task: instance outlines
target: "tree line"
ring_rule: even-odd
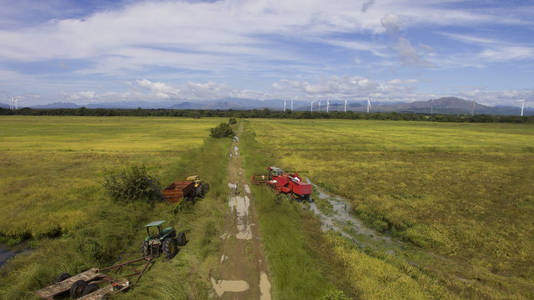
[[[347,111],[349,112],[341,112],[337,111],[328,113],[324,112],[294,111],[282,111],[266,109],[240,110],[189,110],[167,109],[116,109],[98,108],[92,109],[83,107],[74,109],[33,109],[28,107],[17,110],[12,110],[0,108],[0,115],[20,115],[43,116],[144,116],[177,117],[197,118],[206,117],[249,118],[301,119],[351,119],[374,120],[394,120],[417,121],[454,122],[492,122],[515,123],[534,123],[534,116],[486,115],[473,115],[437,114],[411,113],[383,112],[368,113]]]

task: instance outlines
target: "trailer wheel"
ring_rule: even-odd
[[[187,240],[185,232],[181,232],[178,234],[177,241],[178,245],[181,246],[185,246],[187,242]]]
[[[165,238],[162,244],[162,251],[166,258],[170,259],[172,258],[176,255],[177,251],[176,240],[171,238]]]
[[[67,273],[63,273],[56,278],[56,283],[58,283],[62,281],[71,277],[71,275]]]
[[[79,280],[75,282],[74,282],[71,287],[70,290],[70,296],[75,299],[81,297],[85,288],[87,285],[87,283],[83,280]]]
[[[88,284],[84,289],[82,295],[84,296],[92,293],[93,292],[98,290],[99,288],[100,287],[96,284]]]
[[[208,193],[209,189],[210,188],[208,183],[203,183],[202,186],[202,198],[204,198],[204,196]]]
[[[148,242],[146,241],[144,241],[142,245],[142,250],[141,248],[143,256],[144,257],[146,257],[150,255],[149,246]]]

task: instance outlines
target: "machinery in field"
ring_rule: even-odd
[[[174,203],[178,204],[182,199],[191,200],[191,201],[197,198],[203,198],[209,190],[209,184],[202,181],[198,175],[197,175],[187,177],[185,181],[176,181],[171,184],[165,188],[162,192],[162,196],[170,203]]]
[[[175,256],[178,250],[177,246],[184,246],[187,242],[185,232],[181,232],[176,235],[176,230],[172,227],[167,227],[163,229],[161,225],[165,223],[164,219],[159,221],[155,221],[145,225],[147,236],[142,244],[142,249],[143,257],[158,257],[163,254],[167,258],[171,258]]]
[[[63,298],[67,295],[74,299],[89,300],[94,300],[107,299],[112,295],[120,292],[124,292],[136,284],[152,262],[152,257],[144,257],[113,265],[105,268],[92,268],[76,275],[72,276],[68,273],[64,273],[57,277],[56,282],[36,291],[37,296],[46,299],[52,299],[56,296]],[[120,273],[121,271],[132,272],[122,276],[124,278],[115,279],[109,274],[114,273]],[[126,279],[129,277],[137,277],[133,283]],[[137,269],[141,263],[142,270]]]
[[[257,184],[266,184],[272,188],[277,194],[285,194],[288,198],[300,201],[301,200],[312,201],[311,197],[312,189],[311,184],[302,182],[302,178],[296,172],[288,173],[277,167],[271,166],[267,168],[268,172],[267,174],[257,175],[252,176],[252,183]]]

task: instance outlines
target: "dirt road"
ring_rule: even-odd
[[[260,235],[257,224],[253,198],[242,169],[238,138],[232,144],[230,151],[230,156],[228,192],[228,212],[225,224],[225,233],[219,238],[224,239],[219,267],[211,272],[211,282],[216,298],[229,299],[252,299],[271,300],[271,286]],[[238,137],[242,130],[241,125],[238,130]]]

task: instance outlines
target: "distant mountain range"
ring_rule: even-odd
[[[79,108],[83,106],[87,108],[132,109],[140,108],[151,109],[179,109],[226,110],[230,109],[237,110],[262,109],[267,108],[273,110],[282,110],[284,104],[283,100],[260,100],[236,98],[198,101],[164,101],[160,102],[138,101],[107,102],[105,103],[93,103],[82,105],[66,102],[57,102],[44,105],[37,105],[30,107],[36,109]],[[452,114],[483,114],[506,115],[520,115],[520,107],[506,106],[488,106],[454,97],[445,97],[437,99],[425,101],[407,102],[373,102],[370,111],[375,112],[423,113]],[[367,102],[349,102],[346,110],[361,112],[367,111]],[[301,101],[294,101],[293,105],[296,111],[307,111],[311,108],[309,102]],[[330,111],[344,111],[344,101],[332,101],[329,107]],[[534,108],[529,107],[525,109],[525,115],[534,115]],[[326,101],[322,101],[321,112],[326,111]],[[9,109],[9,105],[0,103],[0,107]],[[290,103],[288,100],[285,107],[290,110]],[[314,104],[314,111],[318,111],[318,105]]]

